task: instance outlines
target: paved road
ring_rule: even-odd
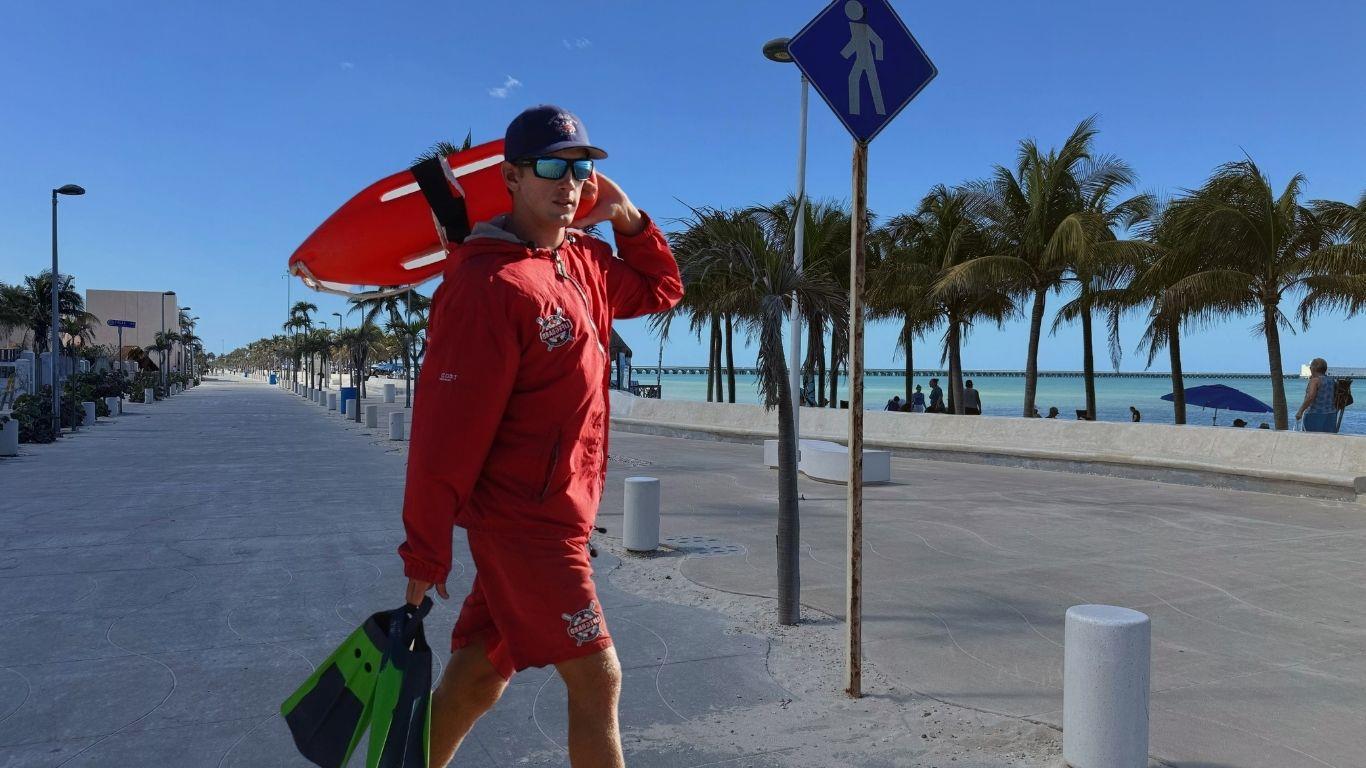
[[[868,657],[893,681],[911,690],[983,710],[1060,724],[1064,614],[1068,606],[1085,603],[1115,604],[1142,610],[1153,618],[1152,753],[1187,768],[1360,768],[1366,759],[1366,506],[1111,478],[958,463],[894,459],[892,485],[867,488],[865,528],[865,638]],[[698,583],[725,590],[774,595],[775,473],[762,467],[760,447],[631,434],[613,434],[612,454],[649,463],[638,472],[661,477],[666,513],[663,536],[708,535],[743,548],[742,556],[685,560],[681,570]],[[803,601],[827,614],[843,615],[845,508],[844,488],[802,479]],[[617,528],[621,488],[612,482],[601,520]]]
[[[388,444],[289,394],[256,382],[213,382],[161,403],[129,406],[128,414],[50,446],[25,446],[20,458],[0,460],[0,768],[71,766],[303,766],[277,713],[279,704],[367,614],[398,605],[406,583],[394,548],[402,536],[399,520],[404,458]],[[599,577],[602,599],[626,669],[622,720],[633,759],[643,766],[778,766],[759,743],[697,748],[645,739],[652,727],[694,719],[741,699],[749,706],[766,706],[790,696],[765,671],[766,639],[737,632],[717,613],[638,599]],[[563,687],[547,669],[520,674],[495,712],[480,722],[456,766],[565,765]],[[428,623],[434,646],[440,648],[454,621],[453,605],[439,603]],[[452,594],[466,591],[473,572],[460,540]],[[697,684],[707,680],[726,680],[724,692]],[[675,639],[671,626],[688,625],[689,635]],[[604,554],[599,574],[614,563]]]

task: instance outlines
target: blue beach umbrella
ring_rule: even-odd
[[[1184,389],[1186,404],[1215,409],[1212,424],[1217,423],[1217,414],[1220,409],[1256,413],[1266,413],[1273,412],[1273,408],[1261,401],[1237,389],[1221,384],[1211,384]],[[1161,396],[1161,400],[1170,401],[1174,400],[1174,392]]]

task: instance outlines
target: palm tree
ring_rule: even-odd
[[[850,263],[851,212],[843,201],[808,200],[804,207],[803,274],[816,274],[840,287],[847,297],[849,285]],[[848,360],[848,299],[843,303],[828,307],[799,307],[808,331],[807,358],[803,365],[803,381],[815,374],[818,382],[818,403],[838,408],[838,377],[840,366]],[[794,252],[796,197],[790,196],[775,205],[750,209],[784,253]],[[825,355],[825,335],[828,327],[830,338],[828,370]]]
[[[346,353],[352,366],[352,386],[358,386],[357,377],[363,381],[368,362],[375,354],[382,352],[383,334],[380,329],[366,322],[358,327],[346,329],[335,334],[335,344]],[[358,389],[355,411],[355,422],[361,422],[361,390]]]
[[[1027,351],[1023,413],[1027,417],[1034,416],[1038,370],[1038,352],[1048,293],[1058,290],[1069,270],[1069,256],[1078,250],[1075,227],[1062,227],[1064,220],[1083,208],[1083,162],[1091,158],[1091,144],[1096,132],[1094,115],[1081,121],[1059,150],[1042,151],[1032,138],[1021,141],[1014,170],[998,165],[992,177],[973,185],[978,196],[977,205],[988,223],[994,252],[958,265],[940,281],[947,288],[966,291],[982,285],[1002,286],[1023,298],[1031,298],[1030,333]]]
[[[935,317],[944,317],[946,324],[941,358],[948,361],[950,396],[953,413],[964,413],[964,389],[961,348],[969,328],[979,319],[987,319],[1000,324],[1016,311],[1008,290],[991,283],[968,285],[952,281],[950,277],[957,268],[990,252],[988,234],[976,214],[977,195],[972,190],[936,185],[922,200],[915,214],[898,216],[889,222],[888,233],[906,249],[918,253],[930,275],[931,285],[924,298],[927,311]]]
[[[472,145],[472,131],[469,131],[460,146],[444,140],[438,141],[414,159],[414,164],[438,157],[443,158],[455,152],[468,150]]]
[[[0,330],[25,329],[30,332],[32,349],[37,353],[49,351],[51,335],[51,301],[52,279],[50,271],[46,270],[37,275],[25,277],[22,284],[10,285],[0,285]],[[86,324],[98,322],[96,318],[85,311],[84,302],[74,284],[74,275],[63,274],[58,285],[58,306],[59,318],[74,320],[78,329],[82,322]],[[65,331],[64,324],[58,328]]]
[[[1294,331],[1278,305],[1286,293],[1301,289],[1313,271],[1315,257],[1330,253],[1333,232],[1314,211],[1300,204],[1299,197],[1306,180],[1301,173],[1294,176],[1277,196],[1268,179],[1250,158],[1220,165],[1203,186],[1174,203],[1171,212],[1175,236],[1193,244],[1193,249],[1170,252],[1163,258],[1172,261],[1184,260],[1193,273],[1168,287],[1167,299],[1175,310],[1185,313],[1243,314],[1253,312],[1261,316],[1252,329],[1266,339],[1275,425],[1279,431],[1289,428],[1280,340],[1281,327]]]
[[[680,262],[686,285],[707,280],[712,274],[725,274],[715,305],[734,314],[759,333],[758,382],[766,410],[778,409],[779,457],[778,526],[777,547],[780,623],[796,624],[800,617],[800,530],[797,507],[796,440],[794,425],[794,404],[783,347],[783,330],[794,293],[801,305],[817,311],[833,312],[844,298],[839,286],[820,270],[797,272],[785,246],[786,237],[774,237],[774,230],[754,211],[724,211],[696,208],[688,225],[706,245],[698,250],[688,249],[681,254]]]
[[[1093,341],[1093,314],[1097,307],[1097,295],[1112,286],[1129,262],[1128,242],[1119,240],[1115,229],[1128,230],[1153,215],[1156,203],[1152,194],[1140,194],[1118,202],[1112,201],[1118,190],[1135,183],[1136,175],[1126,163],[1109,155],[1084,161],[1079,170],[1080,208],[1066,217],[1057,228],[1058,239],[1068,255],[1069,271],[1063,282],[1075,286],[1076,297],[1057,311],[1050,333],[1054,335],[1063,323],[1080,320],[1082,325],[1084,386],[1087,418],[1094,421],[1096,417],[1095,367]],[[1110,310],[1110,326],[1113,330],[1110,346],[1112,367],[1119,368],[1118,322],[1120,311]]]
[[[936,275],[936,270],[924,249],[913,246],[913,239],[902,237],[903,229],[914,220],[914,216],[900,215],[889,220],[887,225],[869,234],[866,301],[870,320],[900,320],[901,329],[898,335],[897,349],[905,355],[904,385],[906,402],[911,403],[914,383],[914,340],[937,325],[940,317],[930,294]]]
[[[1313,201],[1311,206],[1333,241],[1310,259],[1311,275],[1304,280],[1308,290],[1301,303],[1298,314],[1303,326],[1307,329],[1311,312],[1321,309],[1342,310],[1351,318],[1366,308],[1366,191],[1355,206],[1339,202],[1320,200]]]

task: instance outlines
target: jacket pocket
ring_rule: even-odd
[[[539,501],[544,501],[549,494],[560,462],[561,447],[560,444],[561,433],[556,432],[553,441],[551,449],[546,465],[543,484],[539,497]]]

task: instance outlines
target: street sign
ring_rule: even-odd
[[[130,328],[136,328],[136,322],[132,321],[111,319],[107,321],[107,325],[111,327]]]
[[[788,50],[794,61],[856,140],[865,143],[871,141],[937,74],[937,70],[913,36],[886,0],[835,0],[789,41]]]

